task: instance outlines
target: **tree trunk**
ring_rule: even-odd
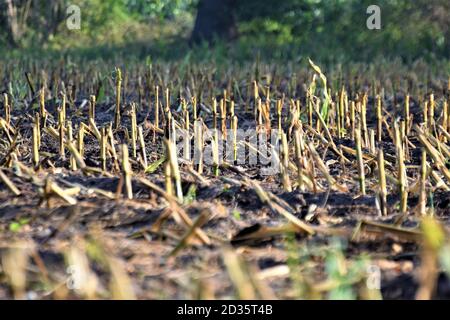
[[[6,7],[4,12],[5,16],[4,17],[5,21],[4,22],[7,32],[7,37],[9,42],[11,46],[16,47],[19,39],[20,37],[18,24],[17,19],[17,13],[16,8],[12,0],[6,0],[5,5]]]
[[[237,34],[235,15],[236,0],[199,0],[198,9],[194,28],[191,37],[191,43],[199,43],[204,41],[211,43],[216,37],[229,40],[235,38]]]

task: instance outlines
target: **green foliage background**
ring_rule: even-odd
[[[450,2],[446,0],[287,0],[280,1],[237,0],[234,11],[240,36],[232,44],[219,40],[213,48],[205,46],[193,50],[187,43],[195,20],[197,0],[56,0],[52,1],[36,0],[13,0],[21,26],[20,37],[14,47],[8,39],[7,17],[4,9],[6,0],[0,0],[0,39],[1,51],[18,56],[28,53],[43,50],[56,53],[67,52],[107,57],[113,54],[131,54],[143,58],[149,56],[166,59],[176,59],[184,57],[188,54],[195,59],[230,57],[238,59],[254,59],[257,54],[262,58],[279,59],[295,59],[301,56],[313,56],[316,60],[329,61],[368,61],[381,57],[401,57],[405,62],[421,58],[426,60],[447,59],[450,55]],[[67,30],[65,23],[65,10],[70,3],[80,6],[82,15],[82,28],[78,31]],[[382,30],[367,30],[366,25],[366,8],[372,4],[381,6]],[[22,14],[28,4],[31,8],[24,19]]]

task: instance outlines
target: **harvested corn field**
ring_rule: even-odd
[[[1,113],[0,126],[0,299],[40,299],[108,298],[143,299],[409,299],[450,298],[449,272],[450,132],[450,78],[446,65],[432,70],[425,62],[407,66],[397,62],[326,67],[307,59],[282,65],[258,62],[226,65],[204,64],[75,62],[69,65],[56,61],[41,63],[31,60],[0,64]]]

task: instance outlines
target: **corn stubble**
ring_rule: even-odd
[[[262,226],[236,237],[242,241],[258,241],[269,238],[285,239],[295,233],[299,242],[314,235],[324,237],[339,236],[353,242],[369,239],[415,242],[422,244],[420,254],[425,262],[420,268],[420,285],[416,297],[420,299],[432,298],[436,282],[440,250],[448,239],[445,229],[436,219],[433,196],[442,190],[450,191],[450,172],[448,168],[450,145],[449,88],[426,94],[417,85],[407,89],[401,104],[393,105],[386,92],[396,96],[395,89],[376,86],[367,90],[348,73],[346,81],[332,73],[327,77],[319,65],[310,60],[307,69],[299,74],[288,74],[288,82],[277,72],[259,76],[259,63],[253,79],[241,71],[223,73],[224,81],[214,79],[212,69],[193,67],[181,74],[176,67],[163,71],[159,68],[115,69],[111,78],[107,101],[98,93],[102,84],[95,78],[72,79],[78,86],[67,86],[60,76],[55,77],[60,86],[52,92],[43,80],[34,100],[35,110],[21,109],[18,98],[6,92],[1,96],[2,113],[0,117],[0,182],[9,198],[17,202],[33,191],[41,208],[78,207],[74,218],[106,202],[132,210],[142,210],[157,217],[152,225],[134,232],[130,239],[141,237],[151,244],[157,239],[172,246],[164,257],[173,261],[193,247],[217,246],[235,297],[244,299],[290,297],[289,291],[275,293],[263,279],[272,275],[297,279],[305,296],[323,298],[341,285],[335,282],[312,283],[306,276],[308,267],[270,270],[262,274],[255,265],[246,261],[240,249],[229,247],[230,230],[220,233],[213,226],[217,218],[240,219],[236,211],[246,211],[236,202],[230,205],[222,199],[231,192],[251,192],[259,209],[252,213],[254,219],[270,217],[272,226]],[[99,220],[97,226],[64,250],[65,263],[83,272],[77,288],[63,288],[45,270],[45,263],[39,263],[39,271],[54,298],[75,296],[91,299],[107,297],[128,299],[137,297],[125,263],[106,243],[106,233]],[[28,287],[27,264],[36,259],[34,245],[17,242],[9,245],[1,257],[4,278],[15,298],[23,298]],[[329,201],[344,194],[363,204],[363,210],[378,213],[365,219],[352,218],[353,204]],[[354,219],[356,227],[334,223],[338,220],[333,215],[334,205],[342,205],[350,219]],[[99,263],[109,275],[108,286],[102,286],[100,277],[92,268],[92,261]],[[276,172],[265,176],[258,173],[267,159],[274,161]],[[316,196],[321,202],[297,204],[294,194]],[[81,180],[107,178],[108,185],[85,185]],[[403,227],[405,220],[421,221],[419,229]],[[214,186],[224,190],[212,192],[209,198],[196,197]],[[240,130],[250,130],[257,138],[240,139]],[[437,230],[441,238],[435,244],[431,230]],[[262,145],[274,147],[268,154],[260,149]],[[251,156],[258,160],[257,164],[247,164]],[[66,230],[67,225],[61,224],[57,234]],[[315,267],[318,262],[313,259],[307,262]],[[392,215],[394,223],[383,222]],[[10,230],[24,228],[19,223]],[[140,93],[138,100],[133,93],[135,89]],[[86,205],[89,197],[95,204]]]

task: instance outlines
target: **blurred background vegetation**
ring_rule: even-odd
[[[429,61],[436,60],[447,60],[450,55],[450,1],[443,0],[244,0],[24,0],[0,0],[0,56],[22,57],[26,55],[61,54],[105,59],[117,56],[132,56],[142,59],[147,58],[169,60],[186,58],[201,60],[206,59],[226,60],[230,58],[239,60],[270,59],[298,59],[307,55],[324,62],[371,61],[380,58],[400,58],[406,62],[422,59]],[[366,26],[367,8],[371,3],[381,7],[381,30],[368,30]],[[67,7],[74,4],[81,8],[81,30],[70,30],[66,27]]]

